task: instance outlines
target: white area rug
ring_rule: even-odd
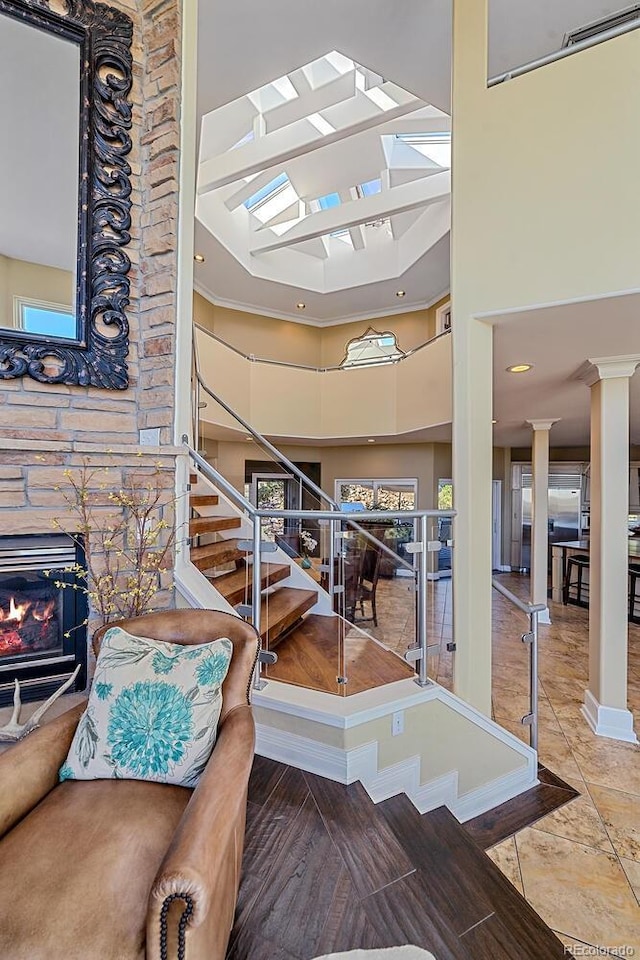
[[[412,945],[407,945],[376,950],[357,950],[345,953],[326,955],[315,960],[437,960],[432,954]]]

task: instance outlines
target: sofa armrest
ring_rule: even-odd
[[[212,756],[188,805],[153,884],[149,900],[147,920],[147,960],[167,960],[180,955],[189,960],[224,960],[228,939],[232,926],[239,884],[246,815],[248,781],[253,761],[255,732],[251,708],[247,705],[238,705],[231,710],[222,724]],[[177,948],[181,942],[187,953],[181,954]]]
[[[43,726],[36,729],[0,755],[0,838],[6,834],[16,823],[30,812],[58,783],[58,772],[66,757],[80,717],[86,706],[84,701]]]

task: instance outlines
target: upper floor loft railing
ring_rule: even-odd
[[[333,365],[317,366],[278,360],[271,358],[259,357],[253,354],[247,354],[214,333],[199,323],[194,322],[194,328],[218,343],[244,359],[253,363],[266,364],[300,370],[312,371],[316,373],[325,373],[333,371],[351,371],[354,367],[346,367],[341,364]],[[442,338],[450,335],[451,331],[447,330],[419,344],[390,361],[384,363],[400,363]],[[374,366],[382,365],[381,361]]]
[[[368,366],[318,368],[248,356],[201,327],[195,327],[194,341],[200,375],[205,383],[214,384],[216,394],[261,433],[284,438],[304,438],[309,440],[387,437],[410,434],[414,431],[450,425],[452,412],[451,390],[452,376],[451,336],[443,334],[410,351],[399,360]],[[221,406],[202,396],[201,420],[215,428],[238,430],[238,425]]]
[[[640,28],[640,15],[636,9],[636,17],[627,21],[611,27],[610,29],[595,33],[561,48],[546,55],[490,78],[487,83],[488,87],[492,87],[530,72],[544,66],[573,55],[591,47],[629,32]]]

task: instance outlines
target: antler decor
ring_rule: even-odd
[[[60,688],[51,695],[47,701],[40,706],[24,724],[20,724],[19,720],[22,704],[21,705],[20,686],[18,680],[15,680],[15,686],[12,716],[8,724],[0,728],[0,742],[16,742],[22,739],[39,726],[39,722],[46,712],[52,705],[73,683],[80,669],[80,665],[78,665],[72,675],[62,684]]]

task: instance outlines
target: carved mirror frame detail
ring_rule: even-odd
[[[0,0],[0,12],[77,43],[80,49],[80,73],[79,176],[76,293],[77,341],[0,332],[0,380],[29,376],[42,383],[90,386],[122,390],[128,387],[129,326],[125,311],[129,303],[131,261],[123,249],[131,240],[131,168],[126,158],[131,149],[132,106],[129,98],[132,82],[132,21],[125,13],[93,0],[64,0],[65,14],[55,13],[48,0]]]

